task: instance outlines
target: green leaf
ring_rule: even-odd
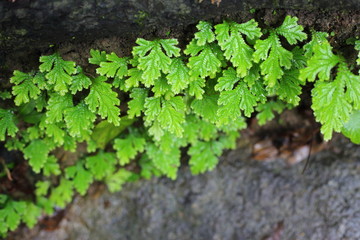
[[[212,24],[211,24],[208,22],[204,21],[200,21],[197,25],[196,27],[199,31],[195,33],[195,39],[197,40],[197,44],[200,46],[202,46],[206,44],[206,43],[210,43],[214,41],[215,40],[215,36],[212,29]]]
[[[42,210],[40,207],[31,202],[26,202],[26,214],[25,211],[22,217],[23,222],[30,228],[34,227],[37,223],[40,216],[41,216]]]
[[[185,120],[185,105],[182,97],[180,96],[176,96],[178,97],[173,97],[167,101],[163,101],[161,111],[157,117],[157,119],[159,122],[162,128],[169,131],[170,132],[175,134],[176,136],[181,137],[183,132],[183,130],[182,125]]]
[[[12,96],[10,92],[8,91],[0,91],[0,99],[4,100],[12,98]]]
[[[62,122],[63,120],[65,110],[72,107],[73,106],[72,95],[70,94],[63,95],[63,96],[56,93],[54,93],[50,95],[50,97],[48,103],[46,115],[46,123],[50,124],[53,123]]]
[[[256,109],[258,111],[257,118],[259,121],[259,125],[263,125],[267,122],[271,120],[275,117],[274,112],[276,112],[280,114],[286,107],[286,105],[280,101],[271,101],[261,104],[259,104]]]
[[[106,83],[106,77],[101,76],[94,79],[90,87],[90,91],[89,95],[85,99],[85,103],[88,104],[90,110],[95,113],[97,112],[102,118],[107,118],[108,121],[116,126],[120,125],[120,119],[119,115],[121,110],[117,107],[120,103],[119,99],[116,92],[112,91],[110,83]]]
[[[106,120],[102,121],[96,125],[91,136],[91,138],[90,142],[88,139],[88,144],[90,143],[93,147],[97,148],[104,149],[108,143],[116,137],[127,128],[134,123],[135,119],[130,119],[126,117],[125,116],[122,120],[122,124],[119,126],[114,126],[114,124],[110,123]],[[94,141],[92,144],[92,140],[91,142],[92,139]]]
[[[360,111],[358,110],[351,114],[349,119],[344,125],[341,131],[347,137],[354,143],[356,144],[360,144]]]
[[[221,155],[223,147],[221,143],[217,141],[213,141],[207,142],[198,141],[189,148],[188,153],[190,156],[189,165],[190,163],[190,169],[193,174],[197,174],[206,172],[211,170],[214,169],[218,162],[218,157]]]
[[[172,179],[176,179],[177,174],[177,170],[180,165],[180,150],[177,148],[173,147],[170,152],[164,152],[153,144],[148,144],[146,147],[146,152],[149,157],[153,162],[157,169],[158,169],[168,177]]]
[[[148,93],[147,89],[139,88],[133,88],[131,91],[130,96],[131,100],[129,101],[128,102],[128,114],[129,118],[140,117],[145,108],[145,100],[148,94]]]
[[[102,76],[105,76],[113,78],[115,77],[122,78],[127,75],[128,71],[128,63],[127,58],[119,58],[113,51],[111,54],[107,54],[106,57],[107,61],[103,61],[99,63],[100,67],[96,69],[96,72]]]
[[[136,68],[132,68],[128,70],[128,75],[130,77],[125,80],[125,86],[128,90],[129,89],[132,87],[138,87],[140,82],[142,82],[142,77],[143,71]]]
[[[171,91],[171,87],[168,83],[166,79],[167,78],[161,77],[157,79],[156,79],[154,83],[154,87],[152,89],[153,94],[154,92],[154,97],[159,97],[163,96],[167,99],[174,95],[175,94]]]
[[[42,196],[48,195],[47,194],[51,184],[50,183],[49,181],[39,181],[37,182],[36,183],[36,188],[35,192],[37,197]]]
[[[328,33],[324,32],[322,32],[312,31],[312,38],[310,42],[306,43],[303,47],[304,51],[304,55],[306,59],[310,58],[314,53],[314,46],[318,45],[324,42],[327,42]]]
[[[298,41],[302,41],[306,39],[307,37],[306,33],[302,32],[304,30],[302,26],[297,24],[298,18],[296,17],[292,17],[288,15],[289,16],[286,16],[284,21],[281,26],[276,29],[276,32],[281,35],[285,37],[289,44],[293,45],[297,43]]]
[[[146,142],[145,138],[137,136],[133,134],[129,134],[123,139],[118,138],[114,140],[114,145],[113,145],[120,163],[121,166],[125,165],[129,163],[131,159],[135,158],[137,154],[143,152]]]
[[[360,40],[356,40],[358,41],[355,41],[355,50],[357,50],[358,51],[357,64],[360,65]]]
[[[232,90],[234,86],[240,79],[237,75],[237,74],[234,68],[230,67],[227,69],[222,71],[223,75],[222,76],[218,78],[218,82],[215,86],[215,90],[218,91],[222,91],[226,90],[227,91]]]
[[[93,179],[92,175],[89,171],[84,168],[83,161],[78,161],[75,166],[70,166],[65,169],[66,178],[70,180],[72,179],[74,188],[78,191],[81,196],[85,195],[90,185],[93,181]]]
[[[188,67],[190,68],[190,72],[189,73],[192,78],[199,76],[202,78],[207,78],[205,77],[214,75],[221,70],[221,62],[215,52],[214,46],[206,45],[205,45],[199,55],[192,56],[189,58]]]
[[[279,84],[276,90],[278,95],[280,99],[295,106],[299,104],[300,100],[300,96],[302,89],[301,85],[302,83],[299,79],[299,71],[297,70],[286,70],[283,76],[279,81]]]
[[[317,81],[312,91],[312,97],[313,101],[312,108],[317,121],[322,124],[321,131],[324,135],[324,139],[327,140],[331,139],[333,131],[339,132],[342,130],[344,123],[348,121],[350,117],[351,110],[351,106],[346,100],[344,90],[344,84],[339,77],[334,80],[336,81],[329,82],[325,82]]]
[[[78,74],[73,76],[73,79],[70,88],[71,93],[74,95],[79,91],[81,91],[84,89],[88,89],[91,84],[91,82],[90,78],[85,75],[80,67],[78,67]]]
[[[215,26],[215,31],[220,46],[224,53],[225,58],[230,61],[237,70],[237,74],[241,77],[245,77],[252,65],[252,60],[253,48],[249,47],[243,38],[242,34],[246,34],[251,38],[257,38],[261,36],[261,30],[257,27],[257,23],[253,20],[251,20],[246,23],[240,24],[233,22],[224,22],[223,24],[219,24]]]
[[[190,82],[189,68],[186,66],[180,58],[174,58],[171,63],[169,73],[166,77],[168,81],[171,86],[171,89],[175,95],[179,93],[183,90],[186,89]]]
[[[282,47],[278,36],[274,32],[270,32],[269,38],[262,40],[257,40],[255,46],[255,51],[253,55],[253,58],[256,63],[260,62],[260,60],[265,60],[261,63],[260,63],[261,73],[264,77],[265,82],[270,88],[274,87],[277,83],[278,79],[282,77],[284,73],[283,68],[290,69],[293,56],[291,52]]]
[[[35,173],[39,173],[40,171],[44,166],[48,159],[48,155],[50,151],[50,147],[45,140],[41,140],[37,139],[39,140],[34,140],[26,147],[25,147],[23,151],[25,159],[29,160],[29,163]]]
[[[150,97],[145,99],[145,116],[146,116],[145,120],[149,123],[155,120],[160,113],[161,111],[161,99],[159,98]]]
[[[60,208],[64,208],[67,204],[71,202],[73,194],[73,185],[72,181],[70,181],[64,178],[61,178],[60,183],[58,186],[52,189],[49,199],[54,205],[60,207]]]
[[[92,49],[90,51],[91,58],[88,59],[89,63],[93,64],[100,65],[101,62],[105,62],[107,60],[106,57],[106,53],[105,51],[101,51]]]
[[[44,165],[43,170],[44,176],[48,176],[48,177],[52,175],[57,176],[61,174],[61,172],[60,167],[58,163],[58,159],[54,156],[49,156],[47,160]]]
[[[345,64],[341,64],[338,69],[337,76],[339,78],[344,82],[345,82],[346,88],[345,96],[348,102],[353,104],[354,109],[359,110],[360,110],[360,76],[352,73]]]
[[[12,89],[12,93],[15,97],[14,104],[18,106],[24,103],[28,103],[31,99],[37,99],[40,93],[40,89],[34,84],[32,74],[29,74],[21,72],[16,70],[13,77],[11,77],[10,82],[16,84]]]
[[[25,202],[21,201],[17,201],[9,200],[6,205],[4,209],[0,209],[0,221],[2,224],[0,231],[5,233],[9,230],[13,231],[17,228],[21,221],[21,217],[25,214],[26,204]]]
[[[154,81],[161,76],[161,72],[165,73],[169,73],[169,67],[171,63],[171,56],[180,56],[179,50],[180,49],[174,46],[178,43],[176,39],[170,39],[150,41],[145,40],[140,38],[136,42],[139,46],[133,47],[133,52],[134,56],[139,56],[138,63],[138,69],[143,70],[142,79],[145,86],[149,87],[154,84]],[[165,54],[162,50],[162,47],[165,51]]]
[[[83,102],[80,102],[77,106],[69,108],[67,108],[64,112],[64,116],[67,128],[70,135],[70,136],[78,138],[81,140],[88,140],[90,137],[96,116],[93,112],[89,110],[87,105]]]
[[[0,108],[0,141],[4,141],[6,135],[13,137],[15,137],[15,136],[18,131],[18,127],[17,129],[15,117],[12,111],[3,109]]]
[[[244,116],[250,117],[252,112],[254,112],[254,106],[256,106],[259,98],[251,92],[246,83],[240,82],[237,87],[233,90],[225,91],[221,92],[218,102],[220,106],[217,114],[219,118],[219,124],[226,124],[230,121],[235,119],[241,116],[240,109],[244,111]]]
[[[76,73],[75,63],[71,61],[64,61],[57,52],[54,54],[40,57],[40,62],[43,63],[39,66],[40,72],[47,72],[46,77],[48,80],[49,84],[54,84],[54,90],[61,95],[63,95],[68,92],[68,85],[70,85],[72,81],[71,75]]]
[[[203,88],[204,88],[206,84],[205,83],[205,79],[201,78],[196,78],[196,79],[190,82],[189,87],[189,94],[190,96],[194,96],[197,99],[202,99],[203,97],[204,92],[205,92]]]
[[[127,170],[122,168],[123,169],[120,169],[116,172],[106,177],[105,181],[108,187],[109,191],[113,193],[113,192],[120,191],[122,188],[123,184],[127,182],[134,174],[131,172]]]
[[[299,79],[304,82],[307,81],[311,82],[315,81],[316,77],[321,81],[330,80],[331,70],[340,62],[340,58],[336,55],[333,54],[331,45],[326,41],[313,46],[313,55],[307,62],[307,67],[300,70],[300,74]]]
[[[197,99],[193,100],[192,104],[191,102],[191,107],[196,114],[200,116],[204,119],[210,122],[214,123],[218,119],[217,115],[218,105],[217,103],[218,99],[218,95],[204,95],[202,100]]]
[[[116,159],[115,154],[109,152],[105,152],[101,151],[101,152],[94,156],[90,156],[86,158],[86,166],[90,171],[93,175],[96,180],[101,180],[108,175],[113,173],[115,169]]]

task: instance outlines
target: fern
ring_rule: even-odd
[[[196,25],[197,31],[182,51],[176,39],[157,39],[150,41],[139,38],[130,57],[91,49],[89,63],[97,65],[90,74],[72,61],[64,61],[58,53],[41,57],[39,70],[26,73],[15,70],[10,80],[13,85],[11,92],[7,90],[0,92],[0,97],[3,101],[14,102],[11,109],[0,109],[0,141],[6,141],[5,145],[8,149],[21,151],[39,181],[35,183],[35,202],[15,201],[4,195],[0,195],[0,234],[15,229],[22,221],[32,227],[41,213],[52,214],[56,207],[66,207],[76,192],[84,196],[93,181],[103,181],[111,192],[120,190],[124,183],[141,178],[149,179],[153,176],[166,176],[175,180],[183,153],[188,152],[191,173],[198,174],[212,170],[218,162],[219,157],[225,149],[235,148],[240,129],[244,129],[248,118],[256,117],[260,125],[265,124],[285,109],[300,105],[303,86],[310,81],[312,106],[316,120],[321,123],[321,130],[326,140],[331,139],[333,132],[341,132],[356,144],[360,143],[359,113],[360,109],[360,77],[356,72],[360,63],[360,55],[351,62],[345,59],[338,50],[335,54],[327,38],[327,33],[312,31],[312,40],[302,43],[307,37],[296,17],[287,16],[278,28],[268,27],[261,29],[255,19],[241,24],[228,20],[216,25],[203,21]],[[77,152],[79,160],[65,164],[54,156],[59,151]],[[360,41],[356,40],[354,49],[360,51]]]

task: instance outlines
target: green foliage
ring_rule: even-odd
[[[66,207],[76,192],[84,196],[93,181],[103,181],[111,192],[120,190],[124,183],[141,178],[149,179],[154,176],[166,176],[175,180],[184,152],[188,154],[191,173],[198,174],[212,170],[218,162],[219,157],[225,149],[235,148],[240,129],[246,128],[246,118],[256,117],[260,126],[273,119],[285,109],[295,107],[300,104],[303,85],[310,81],[312,106],[316,120],[321,123],[321,130],[326,140],[331,139],[333,132],[341,132],[355,143],[360,143],[360,78],[357,72],[360,62],[360,54],[353,61],[344,59],[340,52],[334,52],[327,38],[329,34],[312,31],[311,41],[303,42],[307,37],[296,17],[287,16],[279,27],[260,29],[255,19],[241,24],[231,21],[225,21],[214,26],[209,22],[202,21],[196,26],[198,31],[183,49],[179,49],[177,39],[156,39],[152,41],[138,38],[131,57],[120,57],[116,54],[97,50],[90,50],[89,64],[96,64],[94,72],[89,73],[73,62],[63,60],[58,53],[41,57],[39,70],[26,73],[15,70],[10,80],[13,86],[11,91],[0,91],[0,98],[15,107],[8,109],[0,109],[0,141],[6,141],[5,145],[8,149],[21,151],[34,173],[36,198],[34,202],[14,201],[6,195],[0,195],[0,234],[15,229],[22,221],[32,227],[41,213],[52,214],[55,207]],[[60,159],[73,151],[79,159],[68,162]],[[360,41],[356,40],[354,48],[360,52]]]

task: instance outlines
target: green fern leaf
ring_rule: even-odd
[[[96,180],[101,180],[108,175],[114,172],[115,168],[116,160],[116,158],[114,154],[109,152],[105,152],[101,151],[97,155],[88,157],[86,159],[86,166],[90,171],[93,175]]]
[[[134,174],[131,172],[127,170],[122,168],[123,169],[120,169],[116,172],[113,174],[107,176],[105,180],[106,183],[110,192],[112,193],[121,190],[124,183],[126,183]]]
[[[60,165],[59,167],[58,159],[54,156],[49,156],[45,163],[43,168],[43,172],[44,176],[46,176],[50,177],[52,175],[57,176],[61,174]]]
[[[344,63],[340,65],[338,69],[337,76],[337,77],[341,79],[341,81],[345,82],[346,88],[345,96],[348,102],[353,104],[354,109],[359,110],[360,110],[360,76],[358,75],[353,74]]]
[[[10,82],[16,84],[12,89],[12,93],[15,97],[15,105],[19,106],[24,103],[28,103],[31,99],[37,99],[40,93],[40,89],[34,84],[32,74],[29,74],[21,72],[16,70],[13,77],[11,77]]]
[[[46,123],[50,124],[53,123],[62,122],[63,120],[65,110],[72,107],[73,105],[72,99],[72,95],[70,94],[60,95],[56,93],[54,93],[50,95],[50,97],[48,103],[46,115]]]
[[[201,100],[197,99],[193,100],[192,104],[191,102],[191,107],[196,114],[200,116],[204,119],[210,122],[215,123],[218,118],[217,114],[218,106],[217,101],[218,103],[218,95],[204,95],[202,99]]]
[[[299,105],[300,99],[299,95],[300,96],[302,89],[301,85],[302,83],[299,79],[299,70],[286,70],[284,73],[283,77],[279,80],[279,84],[277,87],[276,91],[279,98],[280,99],[295,106]]]
[[[214,48],[216,48],[215,46],[205,45],[204,45],[202,50],[199,55],[193,55],[189,58],[188,67],[190,68],[190,72],[189,73],[192,78],[199,76],[202,78],[205,78],[209,76],[213,76],[218,72],[220,71],[221,67],[221,62],[216,53]],[[185,50],[186,55],[187,54],[191,52]]]
[[[304,55],[306,59],[309,59],[314,53],[314,46],[318,45],[324,42],[327,42],[328,33],[324,32],[322,32],[312,31],[312,38],[310,42],[306,43],[303,47],[304,51]]]
[[[193,174],[196,174],[203,173],[210,170],[214,169],[218,162],[218,157],[221,155],[223,146],[220,142],[216,141],[206,142],[198,141],[189,148],[188,153],[190,156],[189,165],[190,163],[190,169]]]
[[[69,88],[72,94],[75,95],[78,91],[82,91],[84,89],[88,89],[91,84],[91,82],[90,78],[85,75],[80,67],[77,67],[77,70],[78,74],[73,76],[73,79],[70,88]]]
[[[169,85],[165,77],[162,76],[154,81],[154,85],[152,89],[153,94],[154,92],[154,97],[159,97],[163,96],[166,99],[168,99],[174,95],[174,94],[171,90],[171,85]]]
[[[71,75],[76,73],[75,63],[71,61],[64,61],[57,52],[53,55],[45,56],[40,57],[40,62],[43,63],[39,66],[40,72],[46,72],[46,79],[48,79],[49,84],[54,84],[54,90],[61,95],[63,95],[68,92],[68,85],[70,85],[72,81]]]
[[[0,210],[0,221],[3,225],[0,225],[0,232],[5,233],[9,230],[13,231],[14,230],[18,227],[21,221],[22,216],[25,214],[26,208],[26,203],[23,201],[18,201],[8,200],[4,208]]]
[[[129,89],[133,87],[138,87],[140,82],[142,82],[142,77],[143,71],[136,68],[132,68],[128,70],[128,75],[130,77],[125,80],[125,86],[128,90]]]
[[[256,106],[259,98],[252,93],[245,82],[240,82],[234,90],[225,91],[221,92],[218,102],[220,106],[218,112],[219,119],[219,123],[225,124],[232,120],[236,119],[236,118],[240,117],[241,113],[240,114],[240,109],[244,111],[245,116],[249,117],[254,110],[254,106]]]
[[[106,76],[109,77],[114,78],[115,76],[121,79],[122,78],[128,74],[128,59],[126,58],[121,58],[117,56],[113,51],[111,54],[107,54],[106,57],[107,62],[106,60],[100,63],[100,67],[96,69],[96,72],[102,76]]]
[[[350,104],[346,101],[344,90],[344,84],[339,77],[334,80],[336,81],[329,82],[325,82],[317,81],[312,91],[312,97],[313,101],[312,108],[317,121],[318,121],[322,124],[321,131],[324,135],[324,139],[327,140],[331,139],[333,131],[340,132],[345,122],[349,120],[352,108]]]
[[[142,77],[143,81],[142,81],[147,88],[154,84],[154,81],[161,76],[161,72],[165,73],[169,73],[169,67],[171,63],[171,59],[170,57],[174,56],[176,57],[180,55],[180,50],[175,46],[179,42],[175,39],[169,39],[150,41],[145,40],[140,38],[135,42],[140,45],[133,48],[133,56],[139,56],[138,63],[139,61],[138,68],[143,71]],[[165,51],[165,54],[162,50],[162,47]]]
[[[145,100],[148,94],[148,93],[147,89],[139,88],[133,88],[131,91],[130,96],[131,100],[129,101],[128,102],[128,114],[129,118],[139,117],[144,110],[145,108]]]
[[[218,82],[215,86],[215,90],[218,91],[222,91],[226,90],[227,91],[232,90],[234,86],[240,79],[237,75],[237,74],[234,68],[230,67],[228,69],[224,70],[223,69],[223,74],[222,76],[218,78]]]
[[[276,112],[280,114],[286,107],[286,105],[280,101],[268,101],[270,102],[263,103],[258,105],[256,109],[258,112],[257,117],[259,125],[263,125],[267,122],[271,120],[275,117],[274,112]]]
[[[106,52],[105,51],[101,51],[92,49],[90,51],[91,58],[88,59],[89,63],[93,64],[100,65],[101,62],[105,62],[107,60],[106,56]]]
[[[12,111],[3,109],[0,108],[0,141],[4,141],[6,135],[13,137],[15,137],[16,133],[18,132],[18,129],[16,125],[16,120],[14,115]]]
[[[171,85],[171,89],[174,94],[179,94],[182,90],[186,89],[190,82],[189,69],[183,62],[180,58],[174,58],[171,63],[169,73],[166,77],[170,85]]]
[[[252,65],[252,55],[254,51],[247,44],[243,38],[242,34],[246,35],[251,39],[258,38],[262,35],[260,28],[257,27],[257,23],[253,20],[251,20],[246,23],[240,24],[233,22],[224,22],[223,24],[219,24],[215,26],[215,32],[220,46],[224,53],[225,58],[230,61],[237,70],[237,74],[241,77],[245,77]]]
[[[52,189],[49,199],[53,205],[57,206],[61,208],[64,208],[67,204],[71,202],[73,194],[73,182],[68,180],[64,178],[61,178],[60,183],[58,186]]]
[[[74,188],[78,191],[81,196],[85,195],[90,185],[93,181],[93,178],[91,173],[87,170],[84,167],[83,161],[79,161],[73,166],[67,167],[65,170],[65,174],[66,178],[70,180],[72,179]]]
[[[146,153],[153,162],[156,168],[158,169],[164,174],[168,177],[172,179],[176,179],[177,174],[177,170],[180,165],[180,150],[177,148],[173,147],[170,152],[164,152],[153,144],[148,144],[146,147]]]
[[[161,111],[161,99],[159,98],[150,97],[145,99],[145,110],[146,122],[150,123],[155,120],[160,113]]]
[[[302,41],[306,39],[307,37],[306,33],[302,32],[304,30],[302,26],[297,24],[298,18],[296,17],[286,16],[284,21],[281,26],[276,29],[276,33],[281,35],[285,37],[289,44],[293,45],[297,43],[298,41]]]
[[[253,55],[253,58],[256,63],[260,63],[260,60],[264,60],[260,65],[261,70],[261,74],[264,75],[264,79],[267,85],[271,88],[275,86],[278,82],[278,80],[282,77],[284,73],[283,68],[290,69],[291,65],[292,65],[291,61],[293,57],[291,52],[282,47],[279,38],[274,31],[271,31],[269,37],[263,40],[257,40],[255,46],[255,51]]]
[[[196,79],[191,81],[189,85],[189,94],[190,96],[194,96],[197,99],[202,99],[203,97],[204,92],[205,92],[203,88],[204,88],[206,84],[205,83],[205,79],[201,78],[196,78]]]
[[[102,76],[101,76],[94,79],[90,87],[90,91],[89,95],[85,99],[85,103],[88,104],[90,110],[95,113],[96,111],[103,118],[107,118],[108,121],[116,126],[120,125],[120,119],[119,115],[121,110],[117,107],[120,103],[120,101],[117,97],[117,92],[112,91],[110,83],[106,83],[107,78]]]
[[[170,133],[174,133],[177,137],[181,137],[183,132],[183,130],[182,125],[185,120],[185,105],[182,97],[178,96],[176,97],[172,97],[171,99],[162,102],[162,107],[160,112],[157,117],[157,119],[159,122],[162,128],[169,131]]]
[[[38,222],[38,218],[40,217],[42,213],[42,209],[38,206],[31,202],[26,202],[26,205],[24,213],[22,217],[22,221],[30,228],[34,227]]]
[[[70,136],[77,138],[81,140],[88,140],[90,137],[92,127],[93,129],[95,118],[96,120],[96,115],[91,111],[89,110],[87,105],[83,102],[80,102],[77,106],[69,108],[67,108],[64,112],[64,116],[65,120]]]
[[[129,163],[131,159],[135,158],[137,154],[143,152],[146,142],[145,138],[138,136],[134,134],[128,134],[125,139],[116,138],[114,142],[114,148],[116,151],[117,156],[119,160],[120,165],[125,165]]]
[[[206,43],[210,43],[214,41],[215,41],[215,35],[212,29],[213,27],[211,26],[213,25],[208,22],[204,21],[200,21],[197,25],[196,27],[199,31],[196,33],[195,34],[195,39],[197,40],[197,44],[200,46],[202,46],[206,44]]]
[[[326,41],[321,43],[313,46],[313,55],[307,62],[307,67],[300,70],[300,74],[299,79],[304,82],[307,81],[311,82],[315,81],[316,77],[321,81],[329,80],[330,78],[331,70],[340,62],[340,58],[336,55],[333,54],[331,45]]]
[[[355,41],[355,50],[359,51],[358,52],[357,60],[357,64],[360,65],[360,40],[356,40],[358,41]]]
[[[360,111],[358,110],[351,114],[349,119],[344,125],[342,129],[342,133],[347,137],[354,143],[356,144],[360,144]]]
[[[25,147],[23,151],[25,159],[29,160],[29,163],[35,173],[39,173],[40,171],[44,166],[47,161],[50,150],[51,150],[49,145],[43,140],[34,140],[26,147]]]

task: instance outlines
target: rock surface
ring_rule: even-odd
[[[295,240],[351,240],[360,239],[359,227],[360,223],[360,148],[342,140],[340,153],[336,153],[332,150],[323,151],[313,156],[312,164],[305,174],[301,174],[303,163],[295,166],[286,166],[283,161],[265,162],[257,162],[249,159],[249,149],[240,149],[229,152],[223,157],[219,165],[214,171],[198,176],[192,176],[186,167],[182,168],[176,181],[165,179],[154,179],[150,181],[141,181],[126,185],[121,192],[115,194],[103,193],[85,198],[77,198],[74,203],[68,210],[58,230],[50,232],[34,230],[25,232],[26,239],[39,240],[84,240],[111,239],[146,240],[150,239],[163,240],[272,240],[276,239]]]

